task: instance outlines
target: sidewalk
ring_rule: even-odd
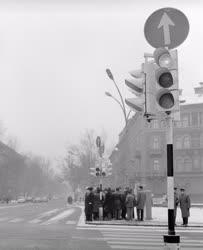
[[[152,210],[152,219],[150,220],[146,220],[142,222],[134,220],[132,221],[120,220],[102,221],[98,221],[86,222],[87,224],[102,225],[127,225],[131,226],[135,225],[140,226],[167,226],[168,224],[168,208],[164,207],[153,207]],[[190,210],[190,216],[188,222],[188,227],[203,227],[203,208],[196,207],[192,207]],[[182,221],[181,213],[180,208],[178,208],[177,213],[176,221],[177,227],[181,227]]]

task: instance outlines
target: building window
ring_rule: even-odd
[[[199,125],[202,126],[203,126],[203,112],[199,112]]]
[[[176,159],[175,162],[175,171],[178,172],[183,172],[184,171],[183,166],[184,166],[183,163],[183,158],[180,157]]]
[[[175,148],[178,149],[182,149],[182,138],[183,137],[180,136],[176,137],[175,142]]]
[[[196,112],[192,112],[194,113],[191,113],[192,122],[192,126],[197,127],[198,125],[198,113]]]
[[[200,138],[200,147],[203,148],[203,133],[201,133]]]
[[[190,148],[190,136],[189,135],[185,135],[183,139],[183,147],[186,148]]]
[[[200,159],[199,155],[195,155],[193,161],[193,166],[194,170],[199,170],[201,167]]]
[[[193,146],[195,148],[199,148],[200,146],[200,138],[199,140],[200,136],[196,135],[194,135],[192,139],[193,143],[192,147]]]
[[[159,121],[157,120],[153,120],[153,125],[152,125],[154,129],[158,129],[159,127]]]
[[[201,168],[203,172],[203,155],[201,158]]]
[[[166,128],[166,123],[163,119],[160,124],[161,126],[161,128]]]
[[[192,171],[192,161],[190,157],[186,157],[184,160],[184,170],[185,172],[189,172]]]
[[[160,170],[160,163],[158,159],[154,159],[153,162],[153,171],[155,172],[159,172]]]
[[[189,114],[185,114],[187,113],[183,114],[182,114],[181,118],[182,122],[182,126],[184,127],[188,127],[190,124],[190,118]]]
[[[153,136],[152,147],[154,149],[159,149],[160,147],[160,138],[157,136]]]
[[[174,127],[180,128],[182,126],[182,122],[180,121],[174,121]]]

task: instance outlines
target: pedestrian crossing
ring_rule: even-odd
[[[70,207],[68,208],[58,208],[46,211],[38,214],[34,216],[34,218],[33,219],[32,215],[28,216],[22,214],[22,216],[15,217],[10,214],[11,215],[5,214],[7,215],[3,214],[0,213],[0,224],[3,223],[13,223],[11,224],[18,223],[27,223],[31,225],[39,225],[44,226],[60,224],[69,225],[74,225],[77,223],[77,219],[73,221],[72,215],[76,212],[76,208]]]
[[[91,224],[91,225],[85,224],[87,225],[78,225],[77,228],[79,230],[98,230],[101,234],[101,238],[96,240],[104,240],[108,244],[111,249],[123,250],[127,249],[139,250],[145,249],[146,250],[163,250],[164,244],[163,239],[163,235],[167,233],[167,227],[135,226],[113,225],[95,225]],[[177,229],[176,233],[180,235],[181,244],[180,242],[181,249],[193,250],[198,249],[203,249],[203,228],[181,228]]]

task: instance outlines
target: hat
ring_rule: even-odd
[[[141,185],[138,187],[142,189],[144,187]]]
[[[174,190],[177,190],[177,187],[174,187]]]
[[[88,190],[92,191],[93,189],[93,187],[88,187]]]
[[[181,191],[185,191],[185,188],[180,188]]]

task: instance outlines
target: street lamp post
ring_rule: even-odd
[[[118,103],[122,110],[124,116],[125,122],[125,126],[127,126],[128,119],[130,114],[130,111],[127,115],[126,110],[126,109],[124,101],[120,90],[115,80],[111,71],[109,70],[111,69],[106,69],[106,72],[108,76],[113,82],[118,92],[120,99],[120,101],[116,98],[110,93],[109,92],[105,92],[106,96],[110,97],[116,101]]]

